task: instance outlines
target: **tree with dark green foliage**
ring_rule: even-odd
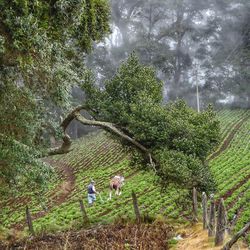
[[[113,78],[105,82],[101,89],[91,81],[87,81],[81,86],[86,94],[86,101],[83,106],[73,111],[65,120],[64,125],[75,118],[84,124],[98,126],[100,126],[116,135],[124,144],[131,143],[142,153],[140,159],[144,163],[149,163],[155,170],[163,187],[173,184],[183,187],[189,188],[196,187],[205,190],[210,189],[213,184],[212,178],[208,167],[205,162],[207,156],[219,142],[219,124],[210,106],[201,113],[198,113],[186,105],[184,101],[180,100],[166,104],[163,103],[163,99],[162,82],[157,79],[153,68],[140,64],[138,59],[134,53],[120,67]],[[78,111],[82,109],[87,110],[94,119],[90,120],[83,117]]]
[[[0,183],[17,184],[26,181],[31,185],[31,180],[42,181],[50,171],[44,164],[37,160],[46,145],[46,140],[51,132],[56,133],[56,126],[59,122],[59,115],[69,110],[71,106],[71,87],[81,84],[87,69],[84,64],[84,58],[91,49],[94,42],[100,41],[110,32],[109,25],[109,6],[107,0],[48,0],[17,0],[13,1],[1,0],[0,5],[0,95],[1,99],[0,112]]]
[[[68,114],[61,124],[63,143],[61,147],[50,152],[50,154],[67,153],[71,148],[71,141],[65,130],[71,121],[75,119],[87,125],[100,126],[111,132],[121,139],[124,144],[130,143],[142,152],[141,160],[152,165],[160,178],[163,188],[172,183],[190,188],[194,186],[205,189],[209,188],[211,177],[209,170],[205,164],[205,158],[217,144],[219,140],[219,125],[214,113],[210,108],[199,114],[190,108],[182,101],[178,101],[164,105],[163,100],[163,83],[157,79],[153,68],[141,65],[135,55],[130,56],[127,62],[123,63],[113,78],[105,82],[102,88],[96,87],[85,67],[83,58],[91,49],[92,44],[101,40],[109,31],[109,8],[106,0],[66,0],[42,1],[16,0],[16,1],[0,1],[0,96],[2,102],[0,108],[0,152],[1,160],[0,181],[9,184],[27,183],[31,185],[30,179],[40,183],[51,172],[38,160],[46,145],[46,139],[52,133],[56,134],[55,123],[60,115]],[[73,86],[82,86],[87,98],[83,106],[77,107],[72,112],[71,91]],[[88,120],[79,113],[83,109],[87,110],[94,119]]]

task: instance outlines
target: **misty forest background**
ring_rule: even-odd
[[[204,108],[211,103],[218,108],[223,106],[243,108],[250,107],[249,59],[250,5],[249,1],[223,1],[219,0],[211,1],[197,1],[193,0],[181,1],[164,1],[160,0],[144,1],[122,0],[124,1],[111,1],[111,33],[102,44],[95,45],[92,53],[86,57],[86,63],[89,69],[94,73],[97,84],[102,85],[104,81],[111,78],[117,70],[117,66],[129,56],[132,52],[136,52],[143,64],[154,66],[158,76],[164,83],[164,98],[165,102],[182,98],[193,108],[197,109],[196,84],[199,86],[200,106]],[[71,128],[71,135],[76,138],[83,133],[82,126],[75,123]],[[81,100],[85,96],[74,87],[72,94],[75,99]]]

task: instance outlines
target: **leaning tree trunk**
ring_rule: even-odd
[[[75,108],[63,121],[60,126],[62,128],[64,136],[63,137],[63,142],[61,146],[61,147],[56,148],[52,149],[48,152],[49,155],[64,154],[70,152],[71,148],[71,140],[70,136],[66,133],[66,130],[69,125],[75,118],[75,112],[78,112],[83,109],[83,106],[78,106],[80,107]]]
[[[81,115],[80,111],[86,108],[84,106],[80,106],[75,109],[65,118],[61,124],[64,134],[62,147],[54,149],[49,152],[50,155],[60,154],[64,154],[69,152],[71,149],[71,141],[69,135],[67,135],[66,130],[69,124],[75,119],[84,125],[97,126],[102,128],[118,136],[122,139],[128,142],[134,146],[142,153],[143,153],[144,158],[149,162],[155,171],[156,171],[155,165],[156,167],[158,164],[157,160],[152,156],[149,150],[137,141],[124,133],[120,130],[113,124],[109,122],[105,122],[101,121],[93,120],[88,119]]]

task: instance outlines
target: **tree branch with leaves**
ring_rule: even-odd
[[[196,187],[206,191],[214,185],[208,166],[204,163],[207,156],[219,141],[219,124],[211,107],[202,113],[198,113],[189,107],[181,100],[172,103],[164,104],[162,93],[162,82],[156,77],[154,68],[142,65],[134,53],[124,63],[122,63],[114,77],[104,83],[104,87],[100,88],[92,81],[86,81],[82,86],[86,96],[86,100],[84,105],[73,110],[64,120],[61,125],[64,131],[71,121],[75,119],[85,125],[100,127],[116,136],[121,142],[121,143],[135,147],[141,154],[141,161],[150,165],[159,177],[163,187],[167,187],[171,183],[188,188]],[[84,109],[95,119],[88,119],[79,112]]]

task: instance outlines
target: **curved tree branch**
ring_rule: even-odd
[[[118,136],[131,144],[136,147],[139,151],[143,153],[144,157],[153,167],[155,172],[156,172],[155,166],[158,165],[156,160],[151,154],[149,150],[137,141],[129,136],[127,135],[116,127],[115,124],[108,122],[104,122],[95,120],[91,120],[86,118],[80,114],[81,109],[82,110],[86,109],[88,108],[84,106],[80,106],[76,108],[62,121],[61,125],[64,134],[62,147],[54,149],[49,152],[49,155],[62,154],[68,153],[72,150],[71,147],[71,141],[69,135],[67,135],[66,130],[69,124],[75,119],[81,123],[85,125],[95,126],[100,127]]]
[[[88,125],[101,127],[118,136],[125,140],[133,145],[142,152],[149,162],[154,168],[155,172],[156,172],[155,166],[157,165],[157,160],[154,158],[152,156],[149,150],[137,141],[124,133],[120,130],[115,127],[115,125],[109,122],[104,122],[100,121],[92,120],[87,119],[81,115],[79,111],[78,111],[76,112],[75,113],[75,118],[80,122],[85,125]]]
[[[63,142],[61,146],[57,148],[51,149],[48,153],[48,155],[65,154],[71,151],[71,140],[70,136],[66,133],[66,130],[69,125],[75,118],[75,112],[79,112],[80,110],[84,109],[84,106],[78,106],[69,114],[67,116],[62,122],[60,126],[63,130],[63,134],[64,134],[63,138]]]
[[[149,154],[149,152],[147,148],[146,148],[138,142],[127,135],[121,131],[116,128],[114,124],[108,122],[104,122],[93,120],[86,119],[86,118],[82,116],[79,112],[76,112],[75,115],[76,120],[77,120],[83,124],[86,125],[96,126],[104,128],[126,140],[127,141],[128,141],[134,145],[143,152]]]

